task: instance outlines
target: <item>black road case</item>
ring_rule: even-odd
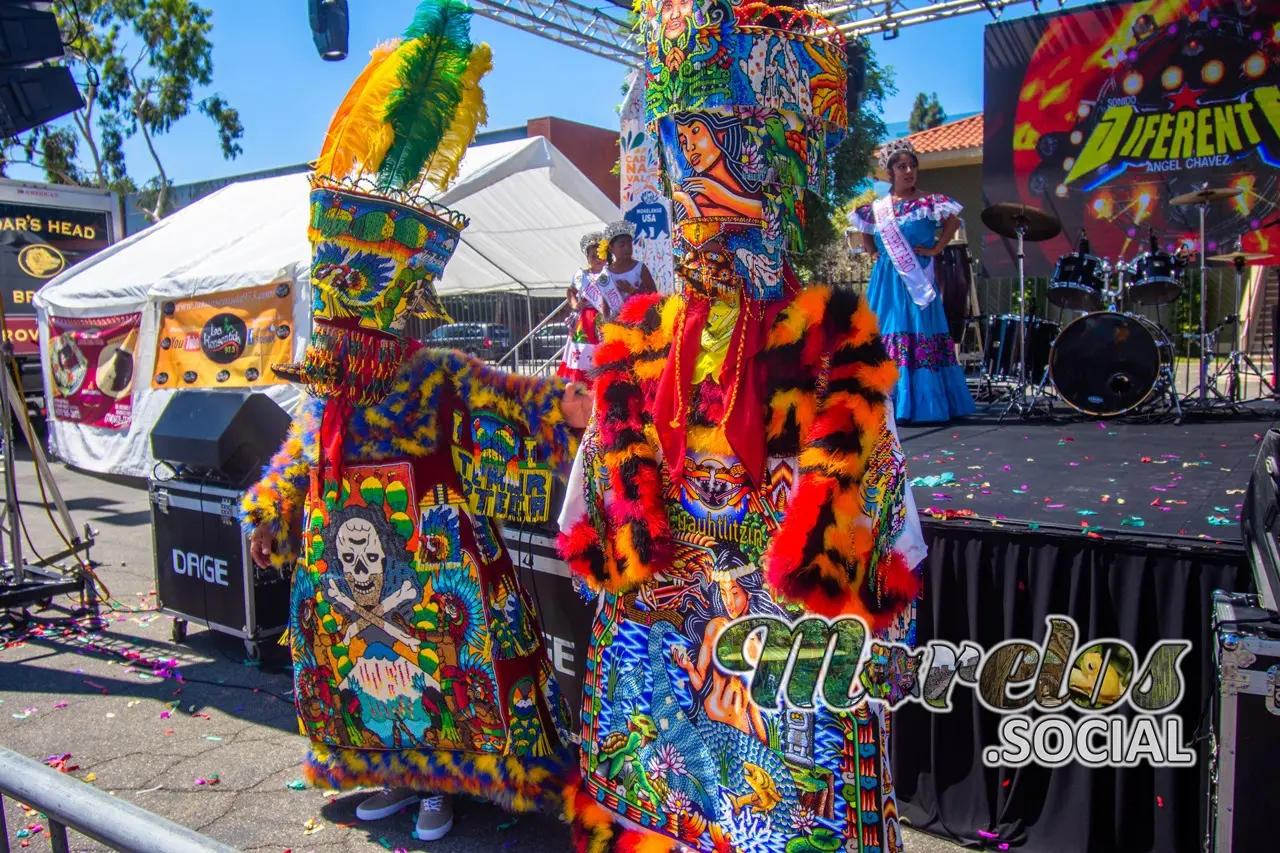
[[[1280,778],[1280,615],[1260,608],[1257,595],[1216,591],[1214,598],[1214,630],[1218,685],[1214,703],[1208,851],[1212,853],[1252,852],[1276,848],[1274,795]]]
[[[191,479],[149,480],[154,552],[155,581],[159,609],[175,617],[173,637],[176,643],[184,640],[188,621],[243,639],[250,660],[260,659],[259,642],[280,635],[288,625],[290,579],[278,570],[256,568],[249,557],[247,538],[242,532],[235,514],[243,491]]]

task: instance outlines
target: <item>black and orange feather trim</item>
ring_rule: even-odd
[[[799,291],[775,319],[755,369],[763,370],[768,397],[764,413],[769,456],[799,458],[798,478],[787,513],[764,558],[766,576],[775,593],[817,614],[861,616],[873,630],[888,625],[919,592],[919,577],[898,557],[875,558],[875,521],[867,512],[861,482],[870,454],[886,426],[886,401],[898,374],[879,337],[877,318],[860,296],[851,290],[820,286]],[[603,332],[604,342],[597,349],[596,410],[601,456],[608,473],[603,522],[607,539],[590,519],[583,519],[561,536],[561,548],[573,571],[597,589],[618,593],[635,588],[666,568],[672,552],[671,533],[663,502],[660,458],[652,414],[657,381],[672,344],[680,303],[677,297],[633,297]],[[690,431],[714,425],[723,409],[722,395],[694,390],[688,424]]]

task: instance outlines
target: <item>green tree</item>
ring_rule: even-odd
[[[916,96],[910,116],[908,126],[911,133],[915,133],[938,126],[946,122],[947,117],[940,103],[936,92],[928,96],[921,92]]]
[[[55,8],[68,62],[87,106],[70,115],[69,121],[43,126],[21,137],[13,137],[0,142],[0,176],[9,163],[27,163],[41,168],[49,182],[111,189],[122,193],[141,190],[140,207],[153,222],[168,213],[168,194],[172,184],[156,147],[156,140],[193,112],[203,113],[214,125],[222,152],[228,161],[243,152],[239,142],[244,133],[238,112],[216,93],[198,98],[197,90],[211,85],[213,78],[211,12],[191,0],[56,0]],[[126,163],[124,144],[135,137],[143,141],[151,162],[153,176],[138,184]]]
[[[798,275],[805,281],[829,280],[848,277],[850,273],[850,258],[844,242],[850,202],[866,188],[868,176],[873,172],[876,150],[888,132],[882,117],[884,100],[897,92],[893,82],[893,69],[877,62],[868,41],[864,38],[859,42],[867,57],[865,85],[859,109],[850,113],[848,136],[831,154],[825,191],[821,194],[806,192],[805,200],[806,214],[805,235],[807,252],[794,260]]]

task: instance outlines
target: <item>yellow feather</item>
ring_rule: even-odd
[[[317,174],[339,179],[354,174],[376,172],[392,141],[393,132],[384,120],[387,102],[392,92],[400,85],[399,72],[406,55],[416,44],[416,40],[408,40],[400,44],[373,69],[363,89],[351,106],[348,117],[333,143],[329,161],[323,171],[317,163]]]
[[[469,57],[467,68],[462,79],[462,97],[453,119],[434,155],[429,160],[419,180],[419,185],[428,181],[441,191],[445,191],[457,176],[463,156],[474,139],[478,127],[487,123],[487,108],[480,82],[493,68],[492,51],[488,45],[482,43],[474,47]]]
[[[318,174],[333,175],[335,146],[341,138],[348,118],[354,105],[365,89],[370,79],[382,64],[397,48],[401,42],[400,38],[379,44],[371,52],[369,62],[356,79],[331,120],[322,149],[314,167]],[[348,162],[347,169],[351,166]]]

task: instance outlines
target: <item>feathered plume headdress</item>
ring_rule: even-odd
[[[461,160],[479,125],[488,120],[480,81],[492,68],[492,54],[487,44],[473,45],[470,39],[471,6],[463,0],[423,0],[403,38],[375,47],[368,62],[334,115],[315,166],[316,180],[372,182],[373,189],[417,194],[426,182],[443,191],[456,178]]]

